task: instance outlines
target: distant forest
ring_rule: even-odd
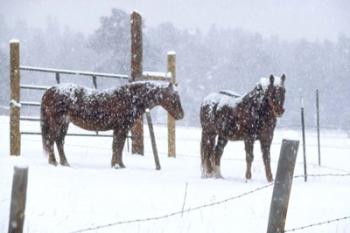
[[[311,128],[316,125],[315,94],[316,89],[320,90],[321,125],[325,128],[350,129],[350,38],[344,35],[339,35],[337,41],[310,41],[303,39],[286,41],[274,36],[268,37],[241,29],[230,29],[213,26],[207,31],[179,29],[170,23],[164,23],[154,27],[147,27],[147,17],[143,24],[144,71],[166,71],[166,52],[173,49],[177,55],[177,78],[185,111],[185,119],[178,123],[188,126],[199,126],[199,109],[202,99],[211,92],[227,89],[243,94],[251,90],[262,76],[286,74],[286,112],[278,123],[279,127],[300,127],[300,98],[304,98],[307,127]],[[127,74],[130,74],[130,15],[121,10],[112,8],[111,13],[100,19],[100,26],[89,35],[73,31],[69,27],[60,25],[54,18],[47,18],[46,29],[35,28],[25,22],[18,22],[14,25],[7,25],[5,18],[0,15],[0,89],[0,114],[6,114],[9,101],[9,39],[18,38],[21,43],[21,64],[33,66]],[[153,113],[157,122],[165,123],[164,111],[156,109]],[[43,83],[38,74],[34,75],[23,72],[23,76],[29,76],[30,83]],[[122,83],[108,80],[103,86],[119,85]],[[23,93],[23,98],[30,94]]]

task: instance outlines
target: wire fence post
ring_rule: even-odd
[[[288,207],[291,188],[292,184],[295,165],[298,150],[299,142],[300,141],[288,140],[283,139],[281,148],[275,182],[271,201],[267,232],[268,233],[283,233],[284,231],[285,224]]]
[[[152,121],[151,115],[149,109],[147,109],[146,112],[146,116],[149,129],[153,153],[156,166],[156,170],[160,170],[161,168],[159,160],[159,158],[156,143],[154,132]]]
[[[21,145],[20,122],[20,68],[19,70],[20,62],[20,44],[18,40],[14,39],[10,41],[10,84],[11,88],[10,93],[11,91],[10,98],[10,155],[15,155],[19,156],[21,152]]]
[[[55,75],[56,83],[59,84],[61,83],[60,77],[60,73],[58,72],[56,72]]]
[[[302,133],[303,149],[303,157],[304,173],[304,181],[307,182],[307,172],[306,155],[306,150],[305,133],[305,127],[304,110],[304,106],[303,99],[301,96],[301,117]]]
[[[320,90],[316,89],[316,108],[317,116],[316,114],[317,120],[317,135],[318,151],[318,165],[321,166],[321,159],[320,142],[320,125],[319,108],[319,91]]]
[[[10,217],[9,222],[8,233],[21,233],[23,232],[23,228],[25,216],[26,195],[27,189],[28,172],[28,168],[22,168],[14,167],[14,172],[12,186],[11,202],[10,209]]]
[[[176,141],[175,124],[175,120],[168,112],[168,157],[176,157]],[[175,86],[176,82],[176,53],[172,51],[168,52],[167,61],[167,63],[168,75],[170,72],[171,76],[171,81]]]
[[[131,15],[131,73],[130,80],[131,82],[141,80],[142,78],[143,68],[142,61],[143,57],[142,38],[142,18],[139,13],[134,11]],[[143,115],[141,118],[136,121],[134,126],[131,131],[132,135],[132,153],[137,154],[144,155],[143,122]]]

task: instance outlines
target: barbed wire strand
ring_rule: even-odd
[[[259,191],[267,188],[273,185],[273,183],[269,183],[269,184],[261,186],[257,188],[247,192],[219,201],[209,203],[191,208],[191,207],[186,209],[158,216],[152,217],[143,218],[131,220],[113,222],[108,224],[100,225],[79,230],[70,232],[71,233],[78,233],[90,231],[97,230],[118,225],[133,223],[150,221],[159,220],[190,212],[209,207],[223,204],[224,203],[237,199],[241,198],[248,195]]]
[[[302,230],[313,227],[318,226],[319,226],[332,223],[341,221],[345,220],[350,219],[350,216],[346,216],[344,217],[337,218],[335,219],[327,220],[320,222],[307,225],[294,228],[285,230],[284,232],[292,232]]]
[[[261,186],[257,188],[247,192],[228,198],[218,201],[209,203],[195,207],[166,214],[154,217],[150,217],[131,220],[119,221],[107,224],[95,226],[96,227],[91,227],[75,231],[69,232],[72,233],[78,233],[90,231],[97,230],[104,228],[106,228],[118,225],[142,222],[152,221],[159,220],[175,216],[205,208],[223,204],[230,201],[241,198],[248,195],[259,191],[267,188],[271,186],[275,183],[269,183],[269,184]],[[341,177],[350,176],[350,173],[339,174],[335,173],[329,173],[327,174],[310,174],[307,176],[312,177]],[[305,177],[302,175],[295,175],[297,176],[293,176],[293,178],[300,178]],[[332,221],[334,220],[330,220],[328,221]]]
[[[343,174],[335,173],[326,173],[322,174],[309,174],[306,176],[311,177],[341,177],[350,176],[350,173],[341,173]],[[301,178],[305,176],[303,175],[297,175],[292,178]]]

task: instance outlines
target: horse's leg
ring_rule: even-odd
[[[245,145],[246,157],[246,163],[247,167],[246,168],[246,172],[245,176],[248,181],[249,178],[250,180],[252,176],[251,173],[251,169],[252,163],[254,159],[253,148],[254,150],[254,140],[252,139],[245,139],[244,141]]]
[[[204,134],[204,130],[202,130],[201,141],[200,149],[201,155],[201,173],[202,171],[201,177],[204,178],[206,173],[207,173],[206,159],[206,154],[204,146],[204,141],[206,136]]]
[[[45,110],[46,110],[45,105],[42,104],[41,109],[41,120],[40,124],[41,128],[42,142],[44,151],[48,156],[48,163],[53,165],[56,166],[57,162],[54,153],[54,138],[53,140],[54,134],[51,124],[50,124],[52,120],[48,117]]]
[[[45,143],[47,154],[48,152],[48,163],[52,165],[57,166],[57,162],[54,154],[54,141],[49,139],[45,142]]]
[[[201,177],[204,178],[210,177],[213,170],[212,164],[211,163],[211,159],[213,155],[214,157],[214,152],[215,140],[216,134],[205,130],[203,128],[202,132],[201,143],[201,157],[202,173]]]
[[[224,149],[227,144],[228,140],[219,136],[217,142],[217,144],[215,148],[215,159],[214,172],[214,176],[217,178],[223,178],[221,174],[220,167],[220,162]]]
[[[60,164],[63,166],[70,166],[66,158],[64,151],[64,140],[67,133],[68,128],[69,124],[69,123],[64,122],[62,126],[61,127],[59,134],[56,140],[56,144],[60,159]]]
[[[53,133],[48,130],[46,131],[42,131],[42,133],[43,147],[45,152],[48,156],[48,163],[53,165],[56,166],[57,164],[57,162],[54,153],[54,141],[51,136]]]
[[[123,162],[122,155],[123,149],[127,135],[127,131],[125,132],[119,132],[115,130],[113,134],[113,142],[112,147],[113,153],[112,157],[111,166],[115,168],[125,168],[125,166]]]
[[[272,182],[273,180],[273,176],[271,171],[270,158],[270,152],[271,140],[260,140],[261,147],[263,158],[264,163],[265,167],[266,179],[267,177],[268,182]]]

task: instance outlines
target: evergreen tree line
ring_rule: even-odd
[[[294,127],[300,126],[300,100],[302,95],[304,100],[307,126],[313,128],[316,124],[315,90],[319,89],[320,97],[321,126],[328,128],[337,128],[350,129],[350,108],[348,102],[350,98],[350,38],[344,35],[339,35],[336,41],[321,40],[313,41],[302,39],[290,41],[282,40],[275,36],[267,37],[240,29],[224,29],[213,25],[208,31],[181,29],[170,23],[164,23],[154,27],[147,27],[147,19],[144,19],[143,39],[144,59],[143,67],[145,71],[166,71],[166,53],[171,50],[177,51],[177,78],[185,112],[185,118],[180,124],[199,126],[199,109],[202,99],[211,92],[226,89],[243,94],[251,90],[262,76],[286,74],[286,112],[279,122],[279,126]],[[4,17],[0,17],[0,86],[2,90],[0,94],[0,106],[8,106],[9,98],[9,48],[8,41],[12,38],[18,38],[21,43],[21,63],[26,65],[90,71],[130,74],[130,16],[122,10],[112,9],[111,14],[101,18],[99,27],[89,35],[85,35],[62,26],[54,19],[48,17],[46,28],[40,29],[32,27],[23,21],[11,26],[7,25]],[[156,120],[160,122],[165,122],[164,112],[157,109]],[[31,83],[43,83],[42,79],[37,78],[38,74],[25,74],[32,77]],[[105,86],[121,85],[115,81],[106,80]],[[7,110],[0,108],[0,112],[4,114]]]

